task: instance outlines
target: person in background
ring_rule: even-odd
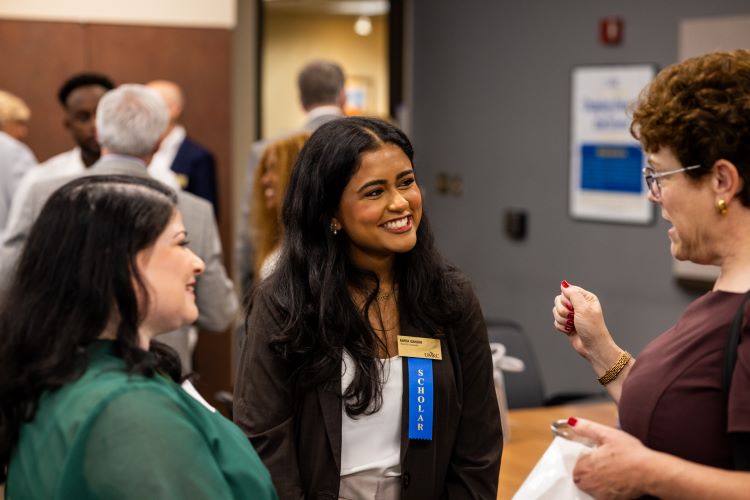
[[[79,73],[66,80],[58,91],[57,98],[64,112],[63,125],[70,134],[76,145],[73,149],[60,153],[50,158],[35,168],[29,170],[23,178],[16,191],[17,205],[22,206],[32,185],[40,180],[82,173],[100,159],[101,151],[96,135],[95,114],[98,103],[105,92],[114,88],[113,82],[106,76],[94,73]],[[10,212],[8,224],[13,225],[20,210]]]
[[[0,292],[7,287],[31,227],[45,202],[56,189],[75,176],[115,174],[148,177],[147,166],[168,123],[167,111],[163,101],[154,91],[142,85],[126,84],[106,93],[99,102],[96,114],[96,129],[102,152],[100,160],[88,170],[74,175],[41,180],[33,184],[22,206],[13,205],[13,209],[19,211],[14,224],[8,225],[0,250]],[[224,267],[218,230],[211,206],[208,202],[188,193],[179,191],[177,195],[179,210],[190,236],[188,245],[205,263],[205,271],[198,277],[195,290],[199,313],[196,325],[205,331],[221,332],[233,323],[238,307],[237,295]],[[160,339],[178,352],[185,373],[192,371],[192,357],[191,326],[183,325],[177,330],[163,334]]]
[[[281,209],[288,182],[295,162],[305,142],[310,134],[305,131],[271,143],[266,149],[256,171],[253,185],[251,219],[251,233],[255,250],[254,273],[261,280],[267,278],[275,267],[280,251],[280,243],[283,230],[281,219]]]
[[[20,184],[26,173],[37,167],[37,161],[32,151],[23,143],[4,132],[0,131],[0,241],[2,241],[9,222],[12,205]]]
[[[29,121],[31,117],[31,112],[25,102],[17,96],[5,91],[0,90],[0,131],[10,136],[19,141],[21,141],[27,137]]]
[[[253,144],[250,154],[241,204],[241,212],[235,247],[235,261],[237,265],[238,279],[245,294],[249,291],[254,278],[252,274],[254,258],[254,251],[246,222],[251,219],[251,208],[253,197],[254,173],[257,168],[264,151],[269,143],[300,132],[313,133],[320,125],[344,116],[344,107],[346,103],[345,75],[340,65],[332,61],[314,60],[305,65],[300,71],[297,81],[301,106],[307,114],[306,122],[301,129],[294,130],[274,139],[259,141]]]
[[[154,339],[158,334],[192,323],[198,316],[194,292],[197,278],[206,266],[186,245],[188,236],[173,191],[146,177],[100,175],[77,178],[52,193],[31,230],[8,294],[0,301],[0,443],[0,484],[7,482],[7,498],[141,499],[145,498],[276,499],[270,476],[241,431],[219,414],[208,409],[179,387],[180,361],[176,353]]]
[[[468,280],[458,271],[444,262],[436,248],[422,208],[422,195],[414,174],[412,145],[402,131],[385,122],[367,118],[347,118],[323,124],[307,141],[294,168],[283,206],[284,235],[276,271],[256,287],[247,316],[248,334],[242,351],[236,385],[234,417],[268,467],[281,499],[317,498],[372,499],[496,498],[502,444],[502,430],[493,383],[492,360],[482,312]],[[405,350],[417,344],[425,346],[420,352]]]
[[[99,101],[104,94],[116,86],[107,76],[95,73],[81,73],[72,76],[64,82],[58,92],[58,100],[64,112],[63,126],[70,134],[75,144],[75,148],[52,157],[43,164],[46,170],[44,176],[65,175],[81,172],[95,164],[101,156],[101,149],[96,134],[95,116]]]
[[[208,201],[213,205],[214,211],[218,219],[219,211],[216,176],[216,168],[214,155],[202,146],[187,136],[185,128],[180,122],[185,103],[184,95],[181,88],[173,82],[165,80],[154,80],[146,85],[153,89],[165,100],[169,113],[169,124],[158,150],[154,155],[148,170],[152,176],[171,186],[176,186]]]
[[[21,139],[27,135],[30,110],[22,100],[13,94],[0,90],[0,242],[11,217],[11,208],[13,200],[19,196],[19,190],[25,175],[37,167],[37,160],[33,153],[26,144],[22,143]]]
[[[744,483],[741,495],[748,496],[748,474],[729,474],[718,470],[747,467],[750,451],[750,331],[743,329],[727,393],[723,385],[724,352],[735,313],[746,306],[745,295],[750,286],[750,161],[750,50],[707,54],[664,68],[642,93],[634,109],[631,133],[641,142],[649,161],[644,173],[649,199],[660,207],[662,217],[672,224],[667,233],[675,259],[720,266],[720,274],[712,290],[691,303],[674,325],[647,345],[636,360],[617,345],[605,323],[599,299],[588,290],[563,282],[552,311],[555,328],[567,335],[573,348],[591,364],[597,376],[618,405],[621,428],[638,441],[610,431],[595,431],[610,450],[598,449],[576,467],[580,486],[600,498],[628,498],[645,494],[679,498],[700,482],[703,486],[692,493],[696,498],[722,497],[718,492]],[[635,456],[611,452],[620,449],[618,443]],[[705,480],[692,475],[690,471],[706,473]],[[634,460],[642,460],[641,467],[630,469]],[[647,467],[650,474],[637,474]],[[614,479],[613,470],[623,473]]]

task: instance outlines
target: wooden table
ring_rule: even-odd
[[[505,443],[500,470],[500,482],[498,498],[502,500],[511,499],[552,441],[553,436],[550,430],[550,424],[556,420],[572,416],[584,418],[611,426],[617,426],[617,409],[613,402],[606,403],[576,404],[547,407],[511,410],[509,414],[511,433],[511,440]]]

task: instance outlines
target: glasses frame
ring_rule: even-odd
[[[661,199],[662,187],[658,179],[678,173],[696,169],[701,167],[703,165],[697,164],[664,172],[656,172],[652,166],[644,167],[642,171],[648,188],[650,192],[655,199]]]

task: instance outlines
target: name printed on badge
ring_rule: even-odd
[[[398,341],[398,355],[403,357],[428,359],[433,360],[442,360],[441,344],[439,339],[417,337],[403,336],[399,335],[397,339]]]

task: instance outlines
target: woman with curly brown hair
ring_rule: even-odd
[[[584,421],[569,420],[576,434],[599,445],[592,453],[580,460],[573,474],[578,485],[598,498],[630,498],[648,494],[666,498],[746,498],[750,489],[750,474],[731,470],[750,470],[750,331],[739,316],[746,308],[750,279],[750,51],[738,50],[693,58],[666,68],[644,89],[634,111],[631,132],[642,144],[650,165],[643,170],[650,200],[660,207],[662,217],[673,225],[668,232],[672,254],[676,259],[720,266],[720,274],[712,290],[691,303],[677,323],[646,346],[636,361],[615,343],[604,321],[600,303],[593,293],[563,281],[553,309],[555,328],[567,335],[574,349],[587,360],[618,405],[621,427],[627,434]],[[736,363],[726,361],[724,352],[732,352],[728,340],[735,316],[739,320]]]
[[[252,205],[250,226],[255,252],[253,265],[254,275],[261,279],[265,279],[274,269],[279,253],[279,245],[282,233],[281,209],[288,182],[295,162],[304,144],[311,134],[303,132],[273,142],[266,148],[255,173],[252,196]]]

